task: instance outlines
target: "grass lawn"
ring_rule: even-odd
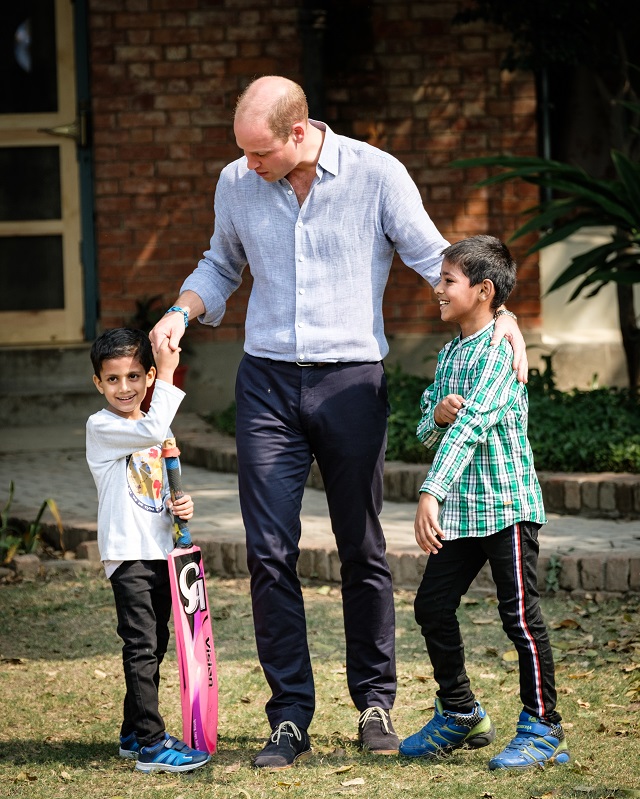
[[[446,760],[431,762],[365,755],[356,748],[357,717],[346,688],[340,596],[337,587],[308,583],[305,595],[318,698],[317,712],[310,732],[315,756],[293,769],[277,772],[253,770],[250,761],[269,733],[263,709],[268,691],[256,659],[247,580],[209,580],[209,596],[213,606],[220,695],[219,749],[208,766],[190,775],[144,775],[133,771],[133,762],[121,760],[116,752],[123,691],[120,655],[110,584],[102,577],[87,577],[70,582],[61,580],[0,584],[0,796],[34,799],[191,799],[223,797],[249,799],[278,796],[323,798],[338,795],[386,798],[400,796],[445,799],[595,798],[640,796],[640,600],[605,601],[544,598],[543,608],[556,654],[559,703],[573,759],[569,765],[516,773],[489,773],[486,761],[512,737],[519,708],[517,672],[492,599],[467,599],[461,611],[469,671],[476,694],[491,714],[498,731],[495,743],[483,750],[458,752]],[[427,722],[432,713],[434,686],[412,612],[413,592],[396,592],[399,690],[393,719],[400,736],[410,734]],[[181,735],[179,688],[173,648],[163,666],[161,708],[171,734]]]

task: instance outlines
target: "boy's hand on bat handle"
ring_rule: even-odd
[[[193,501],[190,495],[182,494],[180,497],[176,495],[174,499],[168,501],[168,508],[173,514],[175,516],[185,521],[189,521],[193,517],[194,507]]]

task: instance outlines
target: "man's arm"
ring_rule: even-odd
[[[164,341],[168,339],[169,348],[174,351],[178,349],[180,341],[186,329],[185,320],[185,312],[190,320],[204,313],[205,307],[203,302],[199,295],[192,291],[184,291],[178,298],[172,307],[182,309],[168,312],[161,318],[151,331],[149,337],[155,354],[160,350]]]
[[[513,368],[517,373],[517,378],[519,382],[524,383],[528,382],[528,361],[526,351],[526,344],[517,323],[517,317],[506,310],[507,309],[503,306],[497,310],[494,332],[491,342],[491,346],[496,346],[502,338],[506,338],[512,346],[514,355],[513,360]]]

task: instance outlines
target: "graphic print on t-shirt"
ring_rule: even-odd
[[[129,494],[135,503],[140,507],[150,512],[159,513],[163,510],[162,491],[162,463],[160,447],[153,447],[148,450],[136,452],[126,458],[127,479]]]

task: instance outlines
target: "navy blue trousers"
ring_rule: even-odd
[[[117,631],[123,642],[122,656],[126,687],[121,735],[126,736],[135,731],[140,746],[146,746],[157,741],[165,734],[165,724],[158,707],[158,691],[160,676],[160,665],[166,653],[170,635],[169,624],[171,609],[171,596],[167,560],[124,561],[111,576],[110,580],[113,590],[118,621]]]
[[[437,554],[429,556],[422,581],[415,598],[415,618],[421,628],[439,688],[437,692],[444,709],[465,713],[473,711],[474,698],[465,667],[464,646],[456,613],[461,600],[482,567],[488,560],[497,591],[498,609],[504,630],[518,653],[521,702],[525,711],[550,723],[557,723],[562,719],[556,710],[556,693],[553,656],[545,624],[540,610],[537,586],[538,523],[521,522],[489,536],[461,538],[445,541]]]
[[[359,711],[375,706],[391,709],[396,693],[395,656],[395,626],[392,581],[385,553],[385,542],[379,519],[383,495],[383,474],[388,406],[386,383],[382,363],[335,364],[307,367],[245,355],[240,365],[236,382],[238,474],[241,507],[246,533],[255,633],[259,658],[272,694],[265,708],[272,727],[287,719],[306,729],[311,722],[315,707],[315,692],[307,638],[305,611],[297,569],[301,529],[300,514],[304,488],[314,457],[323,477],[331,522],[340,559],[348,689]]]

